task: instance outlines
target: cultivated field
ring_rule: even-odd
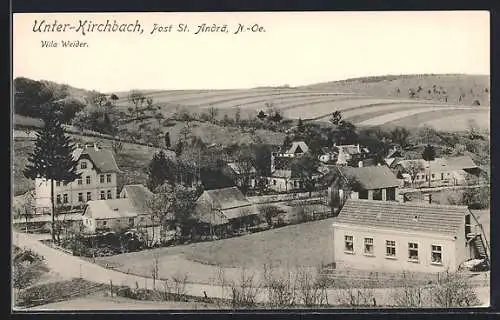
[[[339,110],[343,112],[345,118],[358,125],[363,126],[381,125],[401,121],[405,125],[415,126],[420,114],[428,114],[432,110],[432,116],[425,122],[439,129],[447,129],[447,123],[437,119],[449,117],[451,111],[456,117],[465,116],[478,111],[485,116],[489,116],[489,107],[452,102],[447,103],[430,99],[410,99],[403,95],[399,97],[390,96],[386,97],[372,96],[361,93],[350,92],[346,89],[342,91],[315,90],[306,88],[289,88],[285,89],[269,88],[260,89],[168,91],[155,91],[148,94],[161,109],[166,116],[170,115],[180,108],[184,108],[192,113],[206,113],[210,107],[219,109],[217,118],[221,119],[226,115],[233,118],[238,109],[242,119],[254,118],[260,110],[266,111],[268,105],[272,105],[275,109],[280,110],[285,118],[293,119],[297,118],[326,121],[332,112]],[[127,100],[127,95],[123,94],[117,106],[124,111],[132,105]],[[484,129],[490,129],[485,120],[476,122]],[[460,125],[455,123],[454,130],[462,130],[467,128],[466,124]]]

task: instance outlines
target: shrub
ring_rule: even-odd
[[[431,289],[431,298],[434,304],[438,307],[450,308],[457,307],[465,307],[476,306],[479,304],[479,300],[476,294],[464,273],[458,272],[451,273],[447,272],[445,277],[437,285]]]

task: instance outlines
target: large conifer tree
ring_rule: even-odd
[[[60,116],[51,105],[45,105],[43,114],[44,126],[38,130],[34,151],[28,155],[28,163],[23,172],[25,177],[33,180],[37,178],[46,178],[51,185],[51,190],[52,238],[55,242],[55,215],[54,190],[54,181],[72,182],[81,176],[76,172],[77,166],[77,162],[72,155],[74,146],[70,138],[65,134],[60,121]]]

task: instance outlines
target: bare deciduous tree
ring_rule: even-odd
[[[448,308],[477,306],[479,304],[479,300],[473,288],[467,278],[465,273],[461,272],[446,272],[445,276],[435,287],[431,289],[431,298],[433,303],[438,307]]]

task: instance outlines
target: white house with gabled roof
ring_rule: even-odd
[[[352,199],[348,199],[333,224],[334,260],[338,266],[360,269],[403,271],[442,272],[447,270],[454,271],[465,261],[471,258],[475,258],[475,247],[481,238],[472,232],[471,213],[466,206],[447,206],[443,205]]]
[[[81,174],[80,178],[72,182],[68,182],[54,181],[54,194],[56,206],[68,208],[82,208],[88,201],[95,200],[115,199],[118,197],[117,182],[117,174],[121,172],[117,164],[113,153],[111,150],[99,148],[96,144],[91,145],[77,146],[73,153],[73,157],[78,161],[77,168],[77,172]],[[35,201],[36,211],[38,214],[51,213],[51,198],[50,200],[51,189],[50,180],[39,178],[35,180]]]

